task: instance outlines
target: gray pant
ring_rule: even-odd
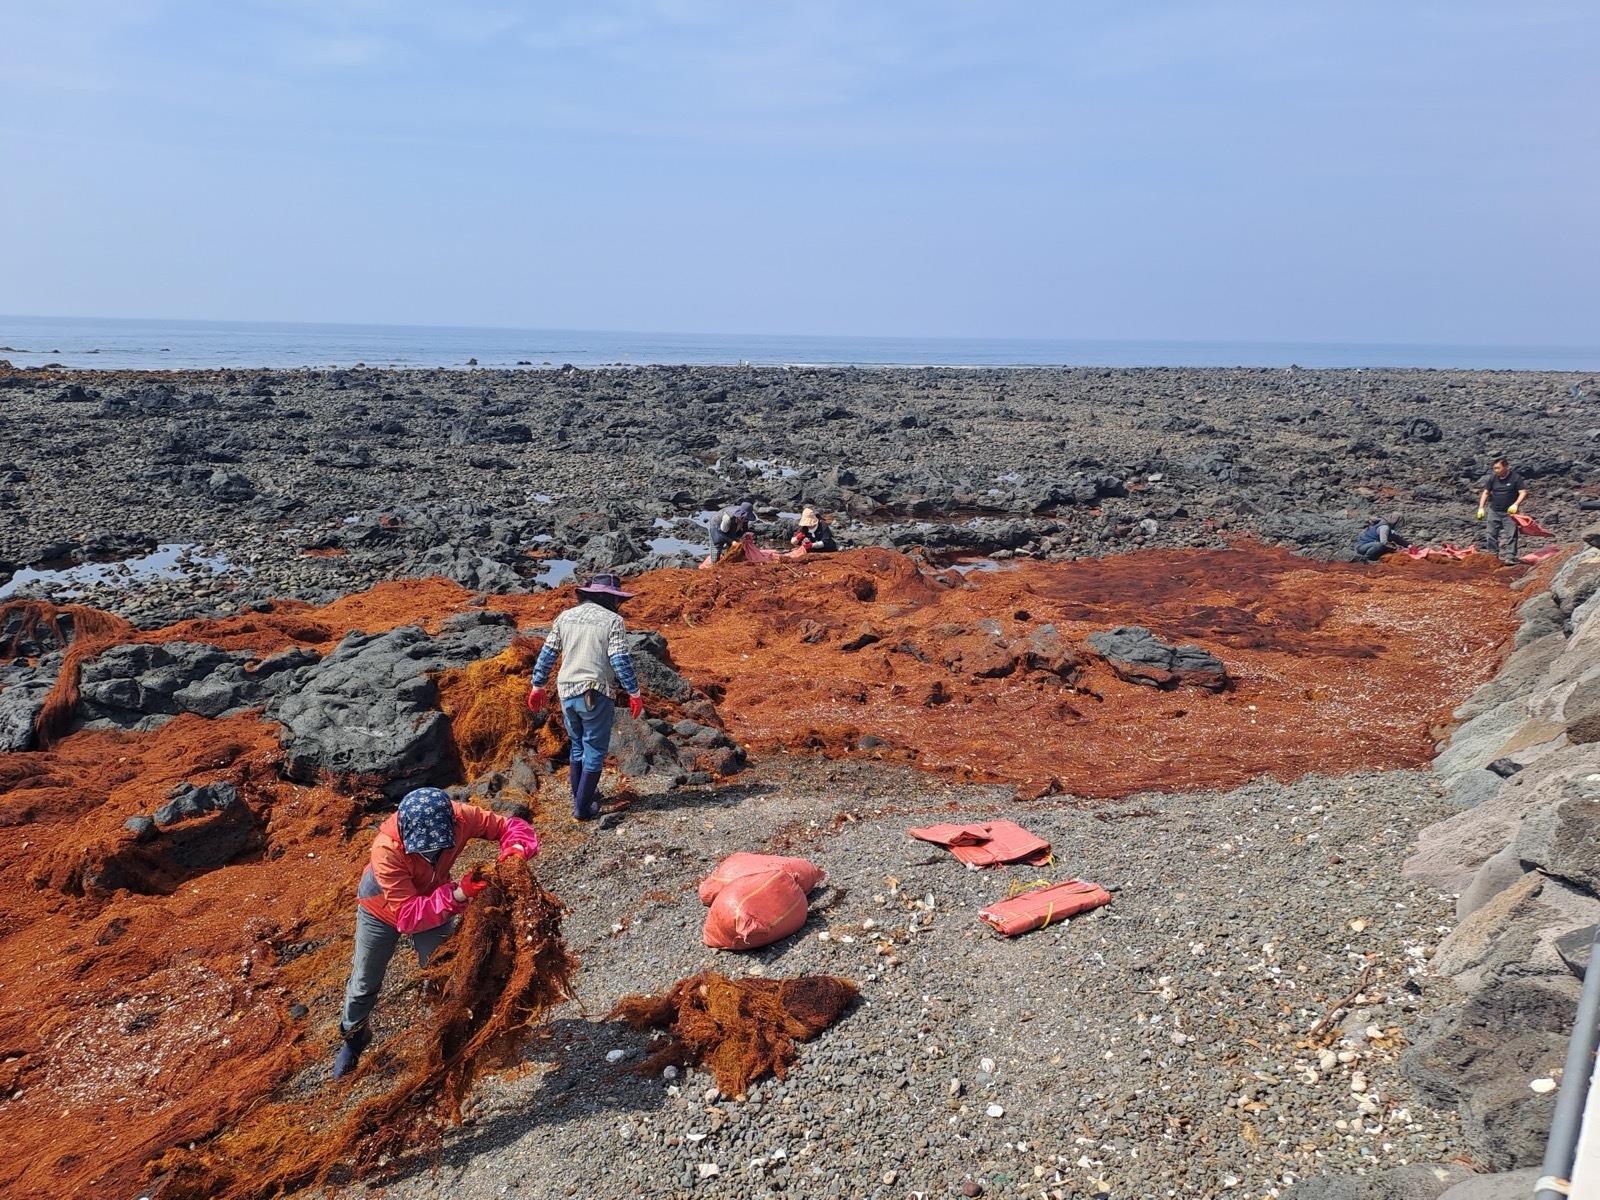
[[[397,948],[401,935],[398,930],[358,905],[351,975],[345,993],[341,1031],[348,1032],[365,1022],[376,1004],[388,966]],[[420,966],[425,966],[441,944],[455,931],[457,920],[452,918],[441,926],[409,935]]]
[[[1480,543],[1481,548],[1498,556],[1504,561],[1515,561],[1519,547],[1519,529],[1509,513],[1492,509],[1487,510],[1484,533]],[[1506,530],[1510,533],[1510,553],[1502,553],[1501,547]]]

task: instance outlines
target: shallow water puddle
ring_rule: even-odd
[[[42,584],[54,595],[81,596],[89,588],[96,585],[126,587],[157,580],[175,580],[184,578],[183,563],[209,568],[214,576],[235,570],[248,575],[248,569],[239,567],[222,555],[201,553],[200,545],[188,543],[163,543],[149,554],[129,559],[83,564],[57,569],[20,568],[6,584],[0,586],[0,598],[6,598],[23,589]]]
[[[535,583],[551,588],[558,587],[572,579],[576,573],[577,564],[575,560],[565,559],[548,559],[543,561],[545,569],[535,576]]]

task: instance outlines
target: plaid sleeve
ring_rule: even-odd
[[[560,623],[558,619],[552,626],[544,642],[533,669],[532,684],[537,687],[545,684],[556,664],[561,647]]]
[[[635,668],[625,638],[625,630],[623,622],[619,618],[612,626],[608,635],[607,652],[610,663],[622,688],[630,695],[638,694],[640,689]]]

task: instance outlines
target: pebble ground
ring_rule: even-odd
[[[1143,794],[1110,804],[1014,801],[1005,790],[960,785],[880,766],[793,758],[768,761],[726,788],[644,797],[610,827],[582,836],[552,817],[540,876],[571,906],[566,936],[582,959],[577,1002],[555,1013],[520,1075],[483,1084],[438,1163],[384,1182],[386,1197],[939,1197],[1269,1197],[1304,1177],[1451,1159],[1461,1151],[1455,1117],[1422,1104],[1398,1071],[1405,1030],[1448,999],[1423,967],[1453,918],[1449,899],[1411,886],[1398,871],[1419,830],[1447,812],[1428,774],[1403,772],[1250,784],[1224,793]],[[647,1039],[603,1018],[625,992],[655,990],[702,969],[774,977],[826,971],[858,982],[862,1004],[804,1050],[786,1079],[759,1082],[743,1100],[719,1095],[709,1074],[637,1075]],[[772,847],[809,856],[829,872],[800,934],[754,954],[721,953],[703,947],[696,883],[727,852]],[[1053,842],[1053,865],[976,871],[903,832],[908,824],[1004,815]],[[1115,890],[1110,906],[1013,941],[1000,940],[976,919],[978,910],[1022,882],[1090,878]],[[1307,1034],[1344,999],[1323,1037]]]

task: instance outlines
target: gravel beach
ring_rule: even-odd
[[[569,903],[568,940],[580,956],[579,1011],[563,1011],[542,1036],[527,1076],[485,1086],[438,1167],[388,1185],[389,1196],[938,1196],[963,1194],[1078,1197],[1265,1196],[1307,1175],[1449,1160],[1459,1150],[1455,1118],[1420,1102],[1396,1065],[1407,1028],[1441,1003],[1423,967],[1453,918],[1449,900],[1399,878],[1417,830],[1447,812],[1427,774],[1407,772],[1255,783],[1222,794],[1138,795],[1107,806],[1048,800],[1017,805],[1004,791],[942,784],[912,773],[799,759],[768,762],[731,789],[642,798],[613,829],[545,851],[540,877]],[[632,1072],[646,1039],[602,1018],[625,992],[656,990],[706,967],[738,975],[841,974],[861,985],[861,1006],[802,1052],[786,1081],[761,1081],[743,1102],[718,1095],[707,1073],[643,1078]],[[748,957],[719,953],[698,944],[704,911],[692,886],[726,852],[770,846],[810,857],[829,872],[802,933]],[[909,823],[1010,816],[1054,843],[1052,866],[974,870],[904,832]],[[1116,890],[1110,906],[1010,942],[991,934],[976,910],[1039,877],[1092,879]],[[1355,988],[1370,961],[1370,982],[1313,1047],[1306,1033]]]

